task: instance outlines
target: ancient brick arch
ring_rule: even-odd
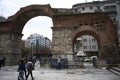
[[[33,6],[28,6],[20,9],[16,14],[8,18],[9,19],[5,22],[0,23],[0,56],[2,56],[6,55],[8,64],[13,63],[11,64],[16,64],[20,57],[21,53],[21,44],[22,32],[23,28],[27,21],[34,17],[39,16],[46,16],[51,17],[53,21],[53,25],[52,29],[53,33],[52,42],[52,50],[53,58],[55,58],[58,56],[60,56],[68,58],[69,62],[73,60],[73,45],[74,41],[78,36],[79,35],[89,34],[94,36],[98,41],[100,45],[101,51],[100,55],[101,59],[103,59],[108,55],[112,55],[108,52],[109,48],[108,47],[112,45],[116,45],[115,42],[116,37],[115,30],[114,26],[112,22],[108,16],[105,15],[107,14],[101,13],[93,13],[79,14],[75,14],[69,9],[56,9],[52,8],[48,5],[31,5]]]
[[[16,64],[19,59],[21,55],[21,45],[22,31],[24,27],[24,26],[27,22],[28,21],[32,18],[38,16],[47,16],[51,18],[55,15],[55,13],[51,7],[49,6],[51,5],[29,5],[31,6],[24,7],[19,10],[15,15],[9,17],[6,22],[4,22],[0,23],[0,46],[1,44],[0,51],[0,56],[6,56],[8,65],[10,65],[10,63],[15,64]]]
[[[51,5],[29,5],[31,6],[24,7],[19,10],[16,14],[8,18],[8,20],[13,22],[14,23],[14,27],[13,27],[15,31],[20,32],[21,33],[25,24],[27,23],[25,22],[29,22],[27,21],[34,17],[39,16],[47,16],[52,18],[55,14],[51,7],[49,6]]]
[[[116,34],[115,27],[112,22],[106,14],[102,13],[96,13],[92,14],[87,13],[87,14],[70,15],[55,16],[53,17],[54,23],[54,27],[52,28],[53,30],[53,52],[51,53],[55,54],[54,57],[58,56],[59,55],[63,55],[68,56],[66,57],[70,59],[68,60],[72,60],[72,57],[74,53],[73,52],[73,46],[74,42],[78,36],[85,35],[90,35],[94,36],[97,40],[100,48],[99,55],[100,59],[104,59],[109,55],[113,55],[108,52],[108,47],[112,45],[116,45],[116,41],[115,43],[116,38]]]
[[[103,53],[103,52],[101,53],[101,47],[105,45],[107,45],[113,41],[110,41],[111,39],[106,39],[107,35],[104,34],[103,36],[100,32],[98,32],[99,31],[92,27],[92,26],[80,26],[80,28],[74,31],[74,33],[73,33],[73,45],[74,45],[74,42],[76,41],[77,38],[84,35],[90,35],[90,36],[93,36],[97,40],[98,47],[99,49],[98,49],[98,52],[99,54],[98,54],[98,57],[103,58],[103,56],[106,57],[105,55],[106,53]],[[74,49],[74,46],[73,46],[73,49]],[[102,56],[102,55],[104,55]]]
[[[80,36],[85,35],[91,35],[92,36],[97,40],[98,44],[102,44],[101,43],[100,37],[101,39],[99,32],[94,28],[90,26],[80,26],[80,28],[75,31],[74,30],[73,37],[73,43],[74,43],[76,39]]]
[[[110,47],[112,45],[116,45],[115,41],[116,42],[115,26],[112,24],[110,23],[112,23],[110,19],[106,16],[105,15],[103,20],[103,18],[97,19],[94,21],[92,21],[92,25],[91,26],[91,22],[84,22],[84,24],[81,24],[80,22],[80,27],[79,25],[78,29],[75,30],[73,34],[73,44],[77,37],[78,38],[79,36],[86,35],[90,35],[92,36],[97,40],[99,49],[99,56],[101,59],[105,59],[105,58],[109,56],[107,55],[113,55],[111,54],[107,51],[108,47]],[[89,20],[89,18],[85,19],[88,20]],[[102,14],[101,17],[103,16]],[[98,26],[100,25],[101,27]]]

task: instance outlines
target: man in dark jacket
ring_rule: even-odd
[[[24,60],[20,60],[18,70],[17,69],[18,73],[19,71],[18,80],[22,80],[20,79],[24,80],[24,72],[26,77],[26,70]]]

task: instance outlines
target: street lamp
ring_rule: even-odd
[[[33,45],[34,43],[32,41],[31,46],[32,49],[31,50],[31,56],[33,56]]]
[[[91,39],[89,36],[89,47],[90,49],[89,49],[91,53]]]
[[[82,48],[82,38],[77,38],[79,49],[78,47],[78,51],[82,50],[80,51],[84,50]]]

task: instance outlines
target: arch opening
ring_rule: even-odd
[[[84,54],[84,58],[80,58],[81,59],[83,60],[81,61],[87,61],[85,60],[92,61],[92,57],[95,56],[98,58],[99,58],[101,54],[100,50],[101,52],[101,45],[100,47],[101,43],[101,38],[99,34],[98,36],[98,33],[94,30],[91,28],[90,30],[84,29],[82,31],[82,27],[81,29],[76,30],[74,34],[72,47],[73,51],[73,60],[77,61],[75,60],[80,59],[77,57],[79,52],[83,52]],[[89,26],[88,27],[89,29]]]
[[[23,40],[28,38],[27,37],[34,33],[36,33],[44,36],[50,38],[48,39],[52,40],[52,31],[51,27],[53,26],[53,23],[51,18],[46,16],[39,16],[31,18],[28,22],[27,22],[23,28],[22,32],[23,36],[22,38]]]
[[[38,16],[47,16],[51,18],[54,16],[52,15],[56,15],[55,14],[50,5],[29,5],[31,6],[27,6],[22,8],[14,15],[9,17],[8,19],[9,21],[13,21],[14,25],[14,27],[12,28],[14,28],[13,32],[22,33],[22,31],[24,27],[25,24],[32,18]]]
[[[47,13],[45,13],[44,11],[37,11],[37,10],[32,11],[30,10],[29,12],[26,12],[22,14],[20,16],[18,16],[17,20],[15,20],[15,26],[16,27],[15,29],[16,31],[21,33],[25,25],[28,21],[37,16],[47,16]],[[41,12],[43,12],[41,13]],[[48,16],[49,17],[49,16]],[[17,27],[16,26],[17,26]],[[19,29],[19,30],[18,30]]]
[[[26,26],[23,26],[22,34],[25,34],[22,39],[26,39],[25,42],[25,49],[28,51],[24,52],[23,53],[23,48],[22,50],[23,54],[22,52],[22,57],[29,56],[27,55],[32,56],[33,56],[33,55],[37,57],[38,58],[42,57],[43,58],[48,59],[44,57],[46,57],[51,56],[51,51],[50,47],[51,49],[52,35],[52,31],[51,26],[53,26],[52,19],[50,17],[44,16],[36,16],[38,17],[34,17],[29,20],[25,25]]]
[[[99,49],[98,44],[99,46],[98,42],[94,36],[90,35],[80,35],[82,36],[78,36],[74,42],[73,49],[74,55],[75,55],[80,51],[84,52],[87,57],[96,56],[98,57],[100,55],[98,54],[99,52],[98,53]]]

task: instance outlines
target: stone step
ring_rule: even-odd
[[[113,67],[112,69],[120,73],[120,68],[118,67]]]
[[[120,76],[120,67],[119,69],[117,68],[113,68],[109,69],[109,71],[119,76]]]

